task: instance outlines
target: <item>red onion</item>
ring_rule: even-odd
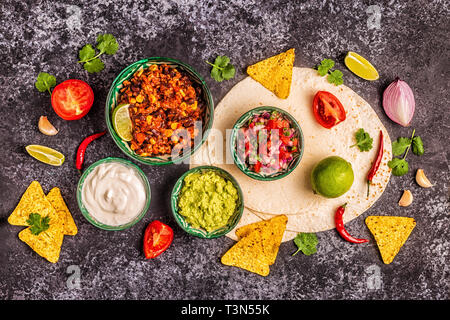
[[[385,90],[383,94],[383,107],[388,117],[393,121],[405,127],[409,125],[413,117],[415,109],[415,101],[413,93],[411,89],[407,83],[398,78],[388,86]]]

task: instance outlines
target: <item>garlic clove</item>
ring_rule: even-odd
[[[38,127],[40,132],[46,135],[48,135],[52,136],[57,134],[58,132],[58,131],[49,121],[46,116],[42,116],[39,118]]]
[[[425,175],[424,171],[422,169],[418,169],[416,173],[416,181],[421,187],[425,188],[429,188],[433,186],[429,180]]]
[[[410,190],[405,190],[398,204],[403,207],[407,207],[408,206],[412,203],[413,199],[413,196]]]

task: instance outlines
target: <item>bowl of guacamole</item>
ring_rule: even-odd
[[[171,205],[173,214],[176,221],[181,228],[190,234],[202,238],[216,238],[224,235],[233,229],[239,221],[242,215],[244,206],[242,191],[236,180],[226,171],[217,167],[211,166],[199,166],[188,171],[179,178],[172,191],[171,200]]]

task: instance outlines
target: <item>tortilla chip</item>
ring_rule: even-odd
[[[382,259],[385,264],[390,264],[406,241],[416,224],[414,218],[393,216],[368,216],[365,221],[367,226],[374,237],[379,249]]]
[[[282,241],[283,235],[285,231],[288,219],[286,215],[278,215],[268,220],[265,220],[258,222],[246,225],[236,230],[236,236],[240,239],[247,236],[252,232],[256,230],[260,230],[262,237],[263,253],[267,259],[267,263],[270,265],[274,264],[278,253],[279,247]]]
[[[38,254],[46,259],[50,262],[55,263],[59,260],[59,257],[64,235],[63,232],[63,228],[62,224],[54,223],[54,225],[50,219],[50,226],[47,230],[42,232],[37,235],[33,235],[30,230],[30,227],[23,230],[19,233],[19,239],[27,244]]]
[[[59,188],[56,187],[52,189],[49,192],[46,197],[58,213],[60,217],[65,217],[63,220],[63,229],[65,235],[76,235],[78,231],[77,227],[71,214],[62,196]]]
[[[248,75],[272,92],[278,97],[282,99],[285,99],[289,96],[292,79],[292,73],[295,56],[295,49],[289,49],[288,51],[266,59],[248,67],[247,70]]]
[[[262,235],[260,230],[256,229],[247,236],[239,241],[222,256],[221,261],[224,265],[235,266],[266,277],[270,272],[269,265],[267,262],[267,258],[263,252]]]
[[[11,225],[28,226],[26,221],[31,213],[39,213],[43,217],[51,214],[55,215],[56,211],[51,204],[46,198],[41,186],[38,181],[33,181],[22,196],[17,206],[8,218],[8,221]]]

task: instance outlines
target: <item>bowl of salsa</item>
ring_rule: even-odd
[[[300,126],[294,117],[284,110],[270,106],[263,106],[252,109],[241,116],[234,125],[230,137],[230,149],[235,164],[243,173],[252,178],[257,180],[268,181],[280,179],[291,173],[297,166],[300,162],[303,154],[304,144],[303,134]]]
[[[135,160],[145,164],[154,165],[164,165],[181,162],[192,155],[206,140],[213,121],[214,105],[210,90],[201,76],[189,65],[174,59],[162,57],[153,57],[140,60],[128,66],[116,77],[111,86],[106,100],[105,115],[108,130],[117,146],[128,156]],[[116,113],[123,107],[127,110],[119,113],[129,128],[126,135],[117,131]]]

